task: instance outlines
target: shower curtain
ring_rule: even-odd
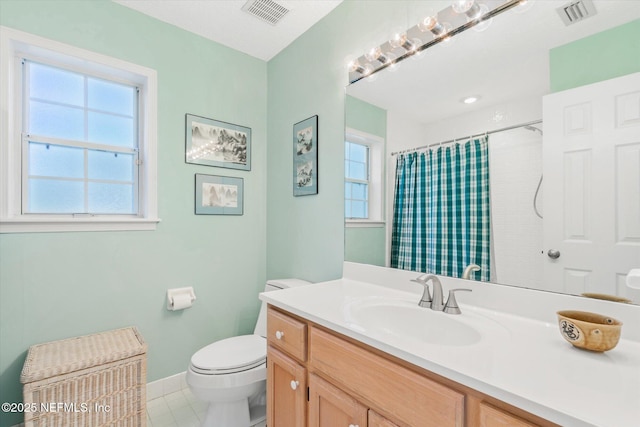
[[[466,266],[470,264],[478,264],[482,269],[472,274],[471,278],[488,282],[490,278],[490,212],[489,187],[488,136],[463,143],[420,152],[401,154],[397,157],[391,253],[391,267],[456,277],[461,277]]]

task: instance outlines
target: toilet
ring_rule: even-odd
[[[243,427],[264,426],[266,418],[266,380],[267,376],[266,359],[267,348],[266,337],[266,304],[263,301],[253,334],[231,337],[212,343],[197,351],[192,357],[186,376],[187,384],[196,397],[209,403],[203,427]],[[265,292],[306,285],[311,283],[300,279],[267,280]]]

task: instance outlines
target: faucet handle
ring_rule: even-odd
[[[424,286],[424,291],[421,299],[418,304],[421,307],[430,307],[432,299],[429,289],[428,283],[425,279],[428,275],[424,274],[415,279],[411,279],[412,282],[418,283]]]
[[[447,301],[443,309],[444,312],[450,314],[462,314],[460,309],[455,298],[455,292],[460,291],[467,291],[472,292],[472,289],[460,288],[458,289],[454,289],[450,290]]]

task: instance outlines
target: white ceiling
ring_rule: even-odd
[[[640,0],[593,0],[597,14],[581,22],[566,27],[555,10],[565,4],[566,0],[531,1],[528,9],[519,11],[515,8],[495,17],[489,28],[482,32],[470,30],[452,38],[450,42],[437,45],[423,51],[419,57],[405,60],[398,65],[397,71],[384,70],[349,86],[347,93],[385,109],[396,111],[419,122],[428,123],[525,98],[534,99],[549,93],[549,50],[553,48],[621,24],[640,18]],[[481,95],[480,101],[470,105],[463,104],[459,100],[471,95]]]
[[[343,0],[276,0],[277,3],[290,10],[275,26],[241,10],[247,0],[112,0],[115,2],[160,20],[176,26],[257,58],[268,61],[340,4]]]

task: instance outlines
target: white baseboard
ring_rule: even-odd
[[[171,376],[147,383],[146,394],[147,401],[148,401],[188,388],[186,381],[186,371]]]

